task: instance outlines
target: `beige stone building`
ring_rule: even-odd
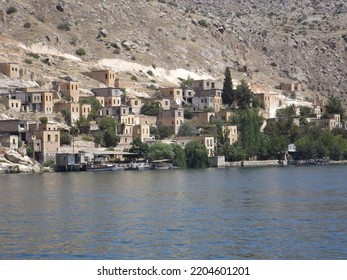
[[[184,123],[184,110],[183,108],[180,108],[176,109],[164,110],[160,111],[158,118],[158,123],[160,123],[165,126],[171,127],[173,130],[174,134],[177,134],[181,125]]]
[[[215,141],[214,136],[208,135],[201,135],[201,136],[181,137],[176,137],[175,140],[177,144],[183,147],[184,147],[190,142],[195,141],[199,142],[205,146],[207,150],[208,156],[210,157],[214,156],[215,145]]]
[[[20,71],[19,64],[17,63],[0,63],[0,72],[1,72],[12,79],[19,79],[20,77]]]
[[[302,89],[302,85],[299,83],[281,83],[280,86],[281,90],[288,91],[288,92],[301,91]]]
[[[60,92],[65,96],[70,98],[72,102],[79,102],[79,94],[80,86],[79,82],[67,81],[69,82],[65,82],[57,83],[55,87],[54,86],[55,90],[56,90]]]
[[[222,126],[222,131],[223,133],[227,132],[227,136],[229,139],[229,144],[231,145],[235,143],[238,139],[238,133],[237,126],[231,125],[224,125],[226,126]]]
[[[92,71],[87,75],[94,79],[105,84],[108,87],[115,87],[116,74],[114,71],[110,70],[94,70],[96,71]]]
[[[54,112],[58,113],[64,111],[64,110],[70,115],[71,119],[71,124],[74,124],[80,117],[80,104],[75,102],[58,102],[54,104]]]
[[[170,87],[168,88],[161,88],[160,91],[163,97],[163,98],[167,98],[171,100],[170,101],[175,103],[178,105],[182,105],[183,99],[183,92],[181,88],[178,88]]]
[[[32,147],[34,152],[34,158],[40,162],[44,162],[48,160],[55,160],[55,153],[59,152],[60,144],[60,132],[58,129],[57,123],[49,122],[47,124],[37,123],[33,124],[29,124],[29,131],[30,137],[29,143]]]

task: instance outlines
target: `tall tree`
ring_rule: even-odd
[[[243,110],[247,108],[251,107],[251,104],[254,98],[254,94],[249,87],[246,81],[242,80],[241,79],[241,84],[238,85],[234,93],[237,100],[237,102],[239,109]]]
[[[186,145],[185,150],[186,157],[187,161],[187,164],[188,168],[204,168],[209,167],[210,162],[209,161],[208,153],[206,148],[204,145],[197,141],[191,141]]]
[[[326,106],[326,112],[329,114],[340,114],[341,119],[345,118],[344,117],[345,111],[342,105],[340,100],[338,98],[331,96],[330,98],[329,96],[328,102]]]
[[[239,128],[240,134],[240,138],[242,146],[245,151],[246,156],[250,159],[254,159],[260,150],[260,146],[262,141],[262,133],[260,130],[263,123],[263,119],[259,115],[257,110],[253,108],[248,108],[248,109],[240,111],[237,120]]]
[[[235,96],[233,88],[232,79],[230,69],[229,67],[226,67],[224,76],[224,80],[222,92],[222,102],[227,105],[232,106],[235,100]]]

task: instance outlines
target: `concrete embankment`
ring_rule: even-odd
[[[257,160],[255,161],[245,161],[229,162],[225,162],[224,168],[225,167],[252,167],[271,166],[281,166],[286,165],[286,162],[283,162],[283,164],[279,163],[279,161],[277,160],[268,160],[260,161],[262,160]]]

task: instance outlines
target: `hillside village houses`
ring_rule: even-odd
[[[222,94],[223,82],[210,79],[200,80],[193,80],[191,88],[169,87],[163,87],[159,89],[159,95],[150,98],[127,96],[124,92],[134,85],[133,81],[119,79],[114,71],[108,70],[97,70],[84,74],[102,83],[106,87],[92,88],[93,98],[100,102],[101,107],[95,116],[96,126],[104,116],[116,119],[119,125],[116,132],[120,139],[118,149],[129,149],[134,139],[138,138],[143,142],[153,143],[156,139],[150,133],[153,126],[162,125],[171,129],[174,134],[171,141],[183,147],[191,141],[198,141],[204,144],[210,157],[214,156],[217,141],[215,131],[193,136],[177,137],[180,127],[187,121],[184,117],[186,109],[190,111],[194,122],[203,125],[207,125],[216,118],[225,122],[222,131],[227,133],[231,145],[238,140],[238,126],[231,125],[232,113],[224,108],[222,104]],[[71,125],[75,124],[82,116],[87,118],[92,109],[91,105],[80,101],[87,97],[80,95],[80,81],[58,81],[53,83],[52,91],[43,90],[36,88],[17,88],[9,89],[7,93],[2,93],[0,102],[5,105],[7,110],[17,112],[40,112],[47,115],[55,113],[63,113],[70,117]],[[24,143],[32,147],[35,159],[43,162],[54,159],[54,155],[60,151],[60,131],[57,124],[53,122],[41,123],[37,121],[12,119],[14,120],[0,120],[0,142],[2,146],[17,148]],[[311,111],[316,115],[307,121],[328,129],[341,126],[340,115],[335,115],[330,119],[321,119],[324,108],[323,104],[316,103]],[[281,96],[277,93],[255,91],[255,97],[264,105],[264,111],[269,112],[281,106]],[[19,79],[19,65],[15,63],[0,63],[0,69],[3,74],[14,79]],[[144,104],[149,102],[159,102],[161,108],[158,116],[141,115],[141,109]],[[293,92],[301,90],[301,84],[280,84],[283,90]],[[93,130],[98,129],[97,125]]]

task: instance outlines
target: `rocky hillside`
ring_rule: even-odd
[[[347,85],[346,81],[347,75],[347,6],[345,1],[311,0],[296,1],[266,0],[241,1],[237,0],[175,0],[132,0],[108,1],[104,0],[64,1],[0,0],[0,24],[1,32],[0,61],[13,60],[22,63],[31,52],[40,54],[38,60],[32,59],[39,79],[43,79],[49,75],[75,75],[77,79],[82,79],[81,72],[91,68],[101,68],[100,59],[118,59],[109,61],[119,72],[124,68],[125,75],[131,75],[129,68],[123,67],[123,61],[130,63],[143,65],[153,70],[160,68],[169,70],[181,68],[202,74],[221,77],[226,66],[231,66],[233,77],[237,79],[245,78],[273,88],[284,82],[295,80],[303,82],[308,93],[319,93],[326,96],[333,94],[346,101]],[[144,75],[143,69],[135,67],[138,75],[149,80],[156,79],[156,75]],[[87,53],[79,58],[75,52],[82,47]],[[48,58],[48,63],[42,61]]]

